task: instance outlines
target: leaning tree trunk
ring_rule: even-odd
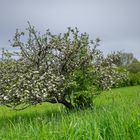
[[[53,97],[54,98],[49,98],[45,100],[45,102],[56,103],[61,103],[62,104],[66,107],[71,110],[72,109],[74,109],[74,106],[69,102],[63,98],[58,99]]]

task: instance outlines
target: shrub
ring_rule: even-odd
[[[130,73],[129,76],[129,82],[130,86],[140,85],[140,72],[136,73]]]
[[[140,63],[139,62],[135,62],[135,63],[130,64],[127,69],[129,69],[127,70],[131,73],[136,73],[140,72]]]

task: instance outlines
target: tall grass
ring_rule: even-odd
[[[101,95],[95,99],[94,106],[93,108],[81,111],[77,111],[69,112],[64,109],[61,105],[53,105],[45,103],[45,104],[34,107],[29,108],[25,110],[17,112],[4,107],[0,107],[0,140],[130,140],[140,140],[140,86],[135,87],[129,87],[125,88],[115,89],[109,92],[105,92]]]

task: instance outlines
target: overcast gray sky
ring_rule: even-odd
[[[71,26],[72,27],[78,27],[81,32],[86,32],[90,34],[90,38],[94,39],[98,37],[102,40],[101,43],[100,49],[107,53],[112,51],[123,50],[126,52],[130,52],[134,53],[135,57],[140,60],[140,0],[0,0],[0,49],[4,47],[12,50],[8,41],[8,40],[12,38],[15,32],[16,28],[23,30],[28,26],[27,21],[31,21],[31,24],[35,25],[37,29],[41,31],[45,30],[49,28],[53,33],[57,33],[66,31],[67,27]]]

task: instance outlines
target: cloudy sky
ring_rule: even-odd
[[[9,39],[11,39],[15,32],[16,28],[24,31],[27,26],[27,21],[30,21],[32,25],[35,25],[38,30],[43,32],[45,30],[49,28],[55,34],[66,31],[67,27],[71,26],[72,27],[78,27],[81,32],[86,32],[90,34],[90,38],[94,39],[98,37],[102,40],[101,43],[100,49],[107,53],[113,51],[122,50],[126,52],[130,52],[134,53],[135,57],[140,60],[140,0],[0,0],[0,50],[2,47],[12,50],[14,49],[10,47]]]

